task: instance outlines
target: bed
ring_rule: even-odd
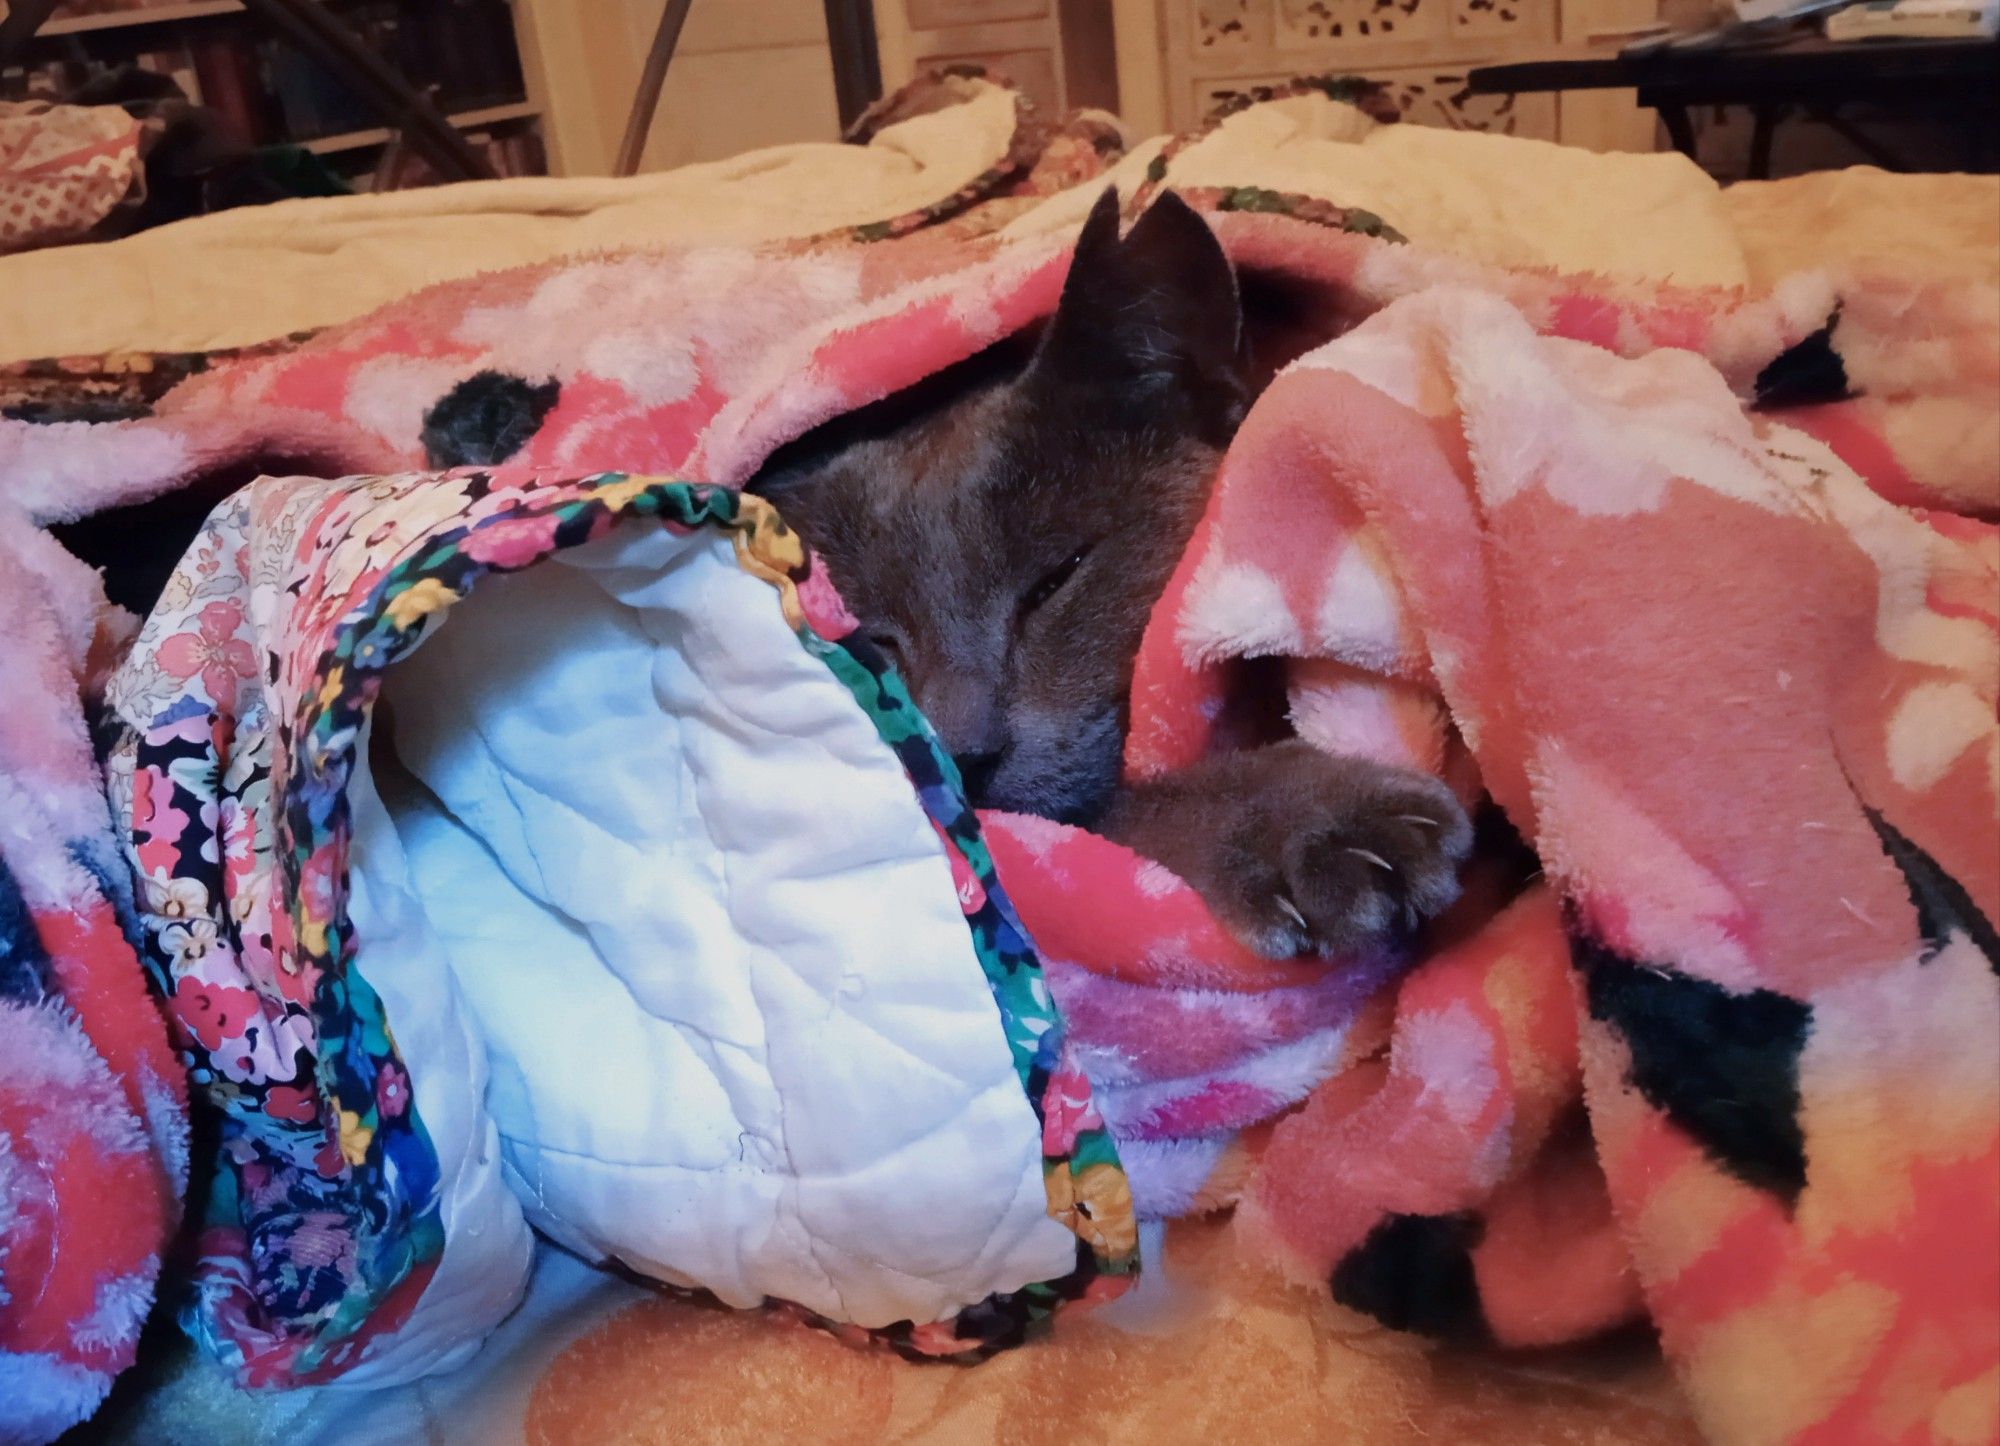
[[[908,220],[1030,237],[1075,225],[1106,180],[1132,190],[1165,158],[1171,185],[1256,187],[1364,209],[1415,242],[1477,263],[1705,287],[1779,289],[1801,273],[1850,269],[2000,285],[2000,177],[1902,177],[1868,169],[1720,188],[1679,155],[1595,155],[1534,141],[1383,125],[1320,94],[1245,108],[1192,141],[1122,138],[1108,174],[1078,185],[1066,156],[1103,147],[1106,117],[1058,128],[1034,120],[1009,91],[962,78],[873,119],[861,144],[789,147],[628,181],[522,180],[266,207],[182,223],[107,245],[53,249],[0,260],[1,382],[19,389],[116,377],[337,324],[425,285],[530,262],[668,242],[772,243]],[[245,1398],[162,1324],[100,1418],[104,1439],[138,1441],[598,1441],[815,1439],[867,1441],[1196,1440],[1230,1433],[1286,1440],[1681,1443],[1700,1438],[1650,1340],[1635,1333],[1587,1348],[1524,1354],[1424,1347],[1271,1276],[1235,1254],[1227,1224],[1211,1219],[1176,1223],[1148,1240],[1164,1264],[1138,1293],[968,1373],[854,1350],[799,1325],[658,1295],[541,1245],[527,1302],[466,1366],[416,1385],[368,1393],[325,1388]]]

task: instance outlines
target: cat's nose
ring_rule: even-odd
[[[954,760],[964,784],[968,800],[976,806],[984,804],[1003,759],[1004,751],[996,749],[992,751],[954,754]]]

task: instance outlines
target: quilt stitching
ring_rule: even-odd
[[[1130,1195],[1109,1134],[1094,1113],[1046,1108],[1065,1036],[1032,945],[1005,897],[954,767],[889,666],[828,598],[801,543],[769,505],[726,489],[609,473],[574,481],[497,486],[485,473],[465,473],[266,488],[249,505],[222,509],[190,557],[195,580],[168,595],[112,699],[127,728],[112,757],[114,801],[131,824],[126,844],[138,877],[145,962],[201,1096],[220,1120],[222,1142],[201,1243],[201,1287],[185,1324],[249,1385],[327,1381],[358,1364],[409,1315],[444,1253],[439,1170],[382,1002],[359,969],[347,913],[348,777],[384,675],[485,575],[519,571],[640,517],[680,530],[728,529],[741,567],[772,585],[798,642],[848,689],[905,769],[952,865],[966,924],[1041,1136],[1049,1211],[1080,1237],[1073,1271],[970,1306],[953,1319],[863,1331],[792,1310],[845,1336],[880,1339],[908,1356],[975,1359],[1022,1340],[1067,1300],[1107,1298],[1131,1283],[1139,1262]],[[251,553],[254,529],[289,542],[281,559]],[[264,633],[286,593],[301,598],[271,637]]]

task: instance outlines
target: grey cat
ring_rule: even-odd
[[[1454,901],[1473,830],[1453,795],[1436,779],[1279,738],[1217,756],[1162,781],[1128,786],[1119,777],[1134,662],[1149,615],[1187,543],[1250,393],[1250,353],[1236,275],[1207,225],[1174,194],[1163,194],[1120,239],[1116,195],[1106,193],[1083,228],[1057,310],[1027,353],[1006,345],[782,449],[749,485],[772,501],[819,555],[864,631],[888,654],[958,764],[974,804],[1085,825],[1175,870],[1246,944],[1271,958],[1337,952],[1416,928]]]

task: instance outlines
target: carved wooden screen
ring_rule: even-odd
[[[1405,119],[1419,123],[1552,139],[1556,138],[1556,105],[1552,96],[1474,96],[1465,88],[1465,74],[1476,65],[1549,51],[1558,35],[1557,0],[1161,0],[1169,120],[1178,128],[1193,124],[1221,99],[1305,74],[1333,72],[1363,75],[1384,82]]]

